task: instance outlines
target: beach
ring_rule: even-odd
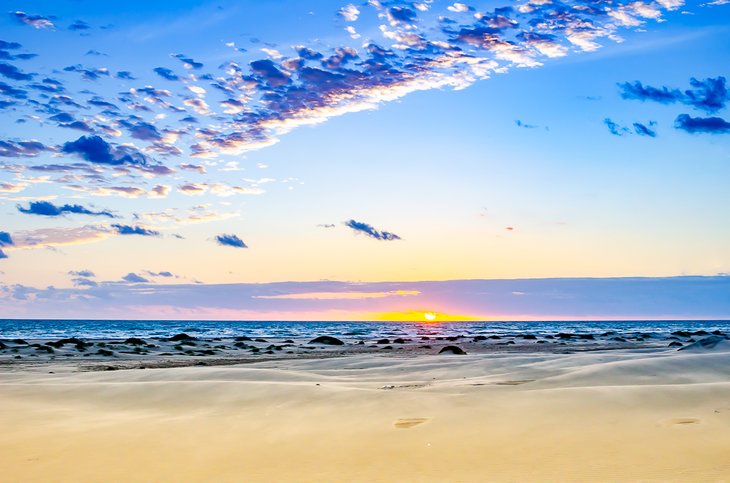
[[[219,365],[213,357],[154,365],[152,359],[94,356],[81,363],[76,356],[22,364],[6,360],[0,368],[0,457],[0,481],[522,481],[730,481],[730,351],[725,336],[688,336],[699,342],[683,344],[686,350],[667,347],[665,342],[626,348],[607,347],[599,340],[569,338],[547,350],[533,340],[497,347],[503,341],[431,340],[405,342],[403,350],[383,349],[384,344],[293,344],[321,347],[286,355],[283,349],[256,361],[233,359]],[[439,351],[452,343],[467,350],[465,356]]]

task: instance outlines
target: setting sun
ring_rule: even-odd
[[[423,315],[426,321],[434,321],[436,318],[436,314],[431,312],[427,312],[423,314]]]

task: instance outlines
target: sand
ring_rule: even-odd
[[[0,481],[16,482],[253,481],[419,481],[682,481],[693,482],[730,481],[730,354],[725,343],[714,348],[678,351],[669,349],[605,350],[572,353],[514,352],[444,355],[356,353],[341,357],[272,360],[240,365],[172,367],[156,369],[80,372],[77,365],[55,361],[25,367],[0,366]]]

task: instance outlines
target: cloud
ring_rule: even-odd
[[[204,64],[197,62],[191,58],[182,54],[176,54],[172,56],[181,61],[186,69],[201,70],[204,66]]]
[[[72,276],[82,277],[87,278],[95,277],[95,273],[87,269],[82,269],[84,270],[74,271],[69,271],[68,274]]]
[[[237,236],[233,234],[223,234],[215,236],[215,239],[218,244],[224,246],[229,246],[237,248],[248,248],[248,246]]]
[[[10,64],[0,62],[0,76],[19,81],[30,80],[33,78],[33,74],[24,73],[16,67]]]
[[[168,271],[153,272],[151,271],[145,270],[145,273],[150,276],[155,277],[159,277],[170,278],[174,277],[174,274]]]
[[[114,218],[115,216],[107,210],[97,211],[92,211],[80,205],[73,204],[75,205],[66,204],[57,206],[50,202],[46,201],[31,201],[28,208],[25,208],[20,205],[17,206],[18,211],[23,213],[53,217],[61,216],[68,213],[71,214],[81,214],[95,216],[104,216]]]
[[[123,279],[121,280],[131,283],[149,283],[149,280],[141,276],[131,272],[121,278]]]
[[[285,299],[294,300],[353,300],[392,297],[397,296],[414,296],[422,294],[417,290],[394,290],[392,291],[366,292],[359,291],[327,292],[314,292],[292,293],[273,295],[261,295],[253,296],[253,298],[264,299],[277,299],[281,300]]]
[[[71,280],[75,287],[98,287],[99,284],[95,281],[87,278],[81,277],[76,277]]]
[[[730,134],[730,123],[722,118],[718,117],[709,117],[705,118],[699,117],[692,117],[687,114],[680,114],[675,121],[675,128],[694,134],[704,133],[713,134]]]
[[[640,81],[628,82],[618,84],[621,91],[621,96],[625,99],[656,102],[664,104],[670,104],[679,103],[687,105],[708,113],[713,113],[725,108],[730,99],[725,78],[721,76],[716,78],[708,78],[701,80],[694,78],[689,79],[691,88],[683,91],[675,88],[644,86]]]
[[[82,20],[76,20],[70,25],[69,25],[68,29],[74,31],[81,31],[90,29],[91,27],[89,24]]]
[[[385,231],[378,231],[372,226],[366,223],[357,221],[352,218],[344,223],[344,225],[352,229],[358,233],[362,233],[374,239],[383,241],[400,240],[401,238],[397,235],[393,233]]]
[[[652,137],[653,138],[657,136],[657,134],[655,130],[641,123],[637,122],[633,123],[634,131],[637,135],[644,136]],[[653,122],[648,125],[653,126]]]
[[[610,133],[616,136],[624,136],[630,132],[628,128],[621,126],[609,118],[605,118],[603,122],[608,128]]]
[[[161,234],[157,231],[145,228],[138,226],[125,225],[117,224],[112,224],[111,226],[118,234],[123,235],[130,235],[153,236],[158,236]]]
[[[54,149],[37,141],[0,141],[0,157],[11,157],[26,158],[35,157],[45,152],[53,152]]]
[[[180,77],[176,75],[173,71],[167,68],[157,67],[152,70],[161,77],[167,80],[172,81],[179,81]]]
[[[14,242],[11,236],[8,232],[0,231],[0,247],[13,246]]]
[[[16,11],[14,12],[10,12],[11,17],[20,23],[34,27],[36,29],[53,29],[55,26],[52,21],[56,18],[52,16],[33,15],[20,11]]]
[[[148,157],[134,148],[129,146],[113,146],[102,139],[101,137],[93,135],[94,136],[83,136],[74,141],[64,143],[61,148],[61,152],[69,154],[75,154],[88,162],[113,165],[120,165],[124,164],[145,166],[148,162]]]
[[[340,9],[339,14],[341,16],[348,22],[353,22],[357,21],[360,14],[360,10],[356,6],[352,4],[348,4]]]

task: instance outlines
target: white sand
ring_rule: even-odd
[[[730,481],[730,352],[722,349],[691,351],[608,351],[571,354],[518,354],[394,357],[359,355],[335,359],[282,361],[223,367],[198,367],[77,373],[70,366],[48,365],[0,373],[0,481],[125,481],[686,481],[691,482]]]

